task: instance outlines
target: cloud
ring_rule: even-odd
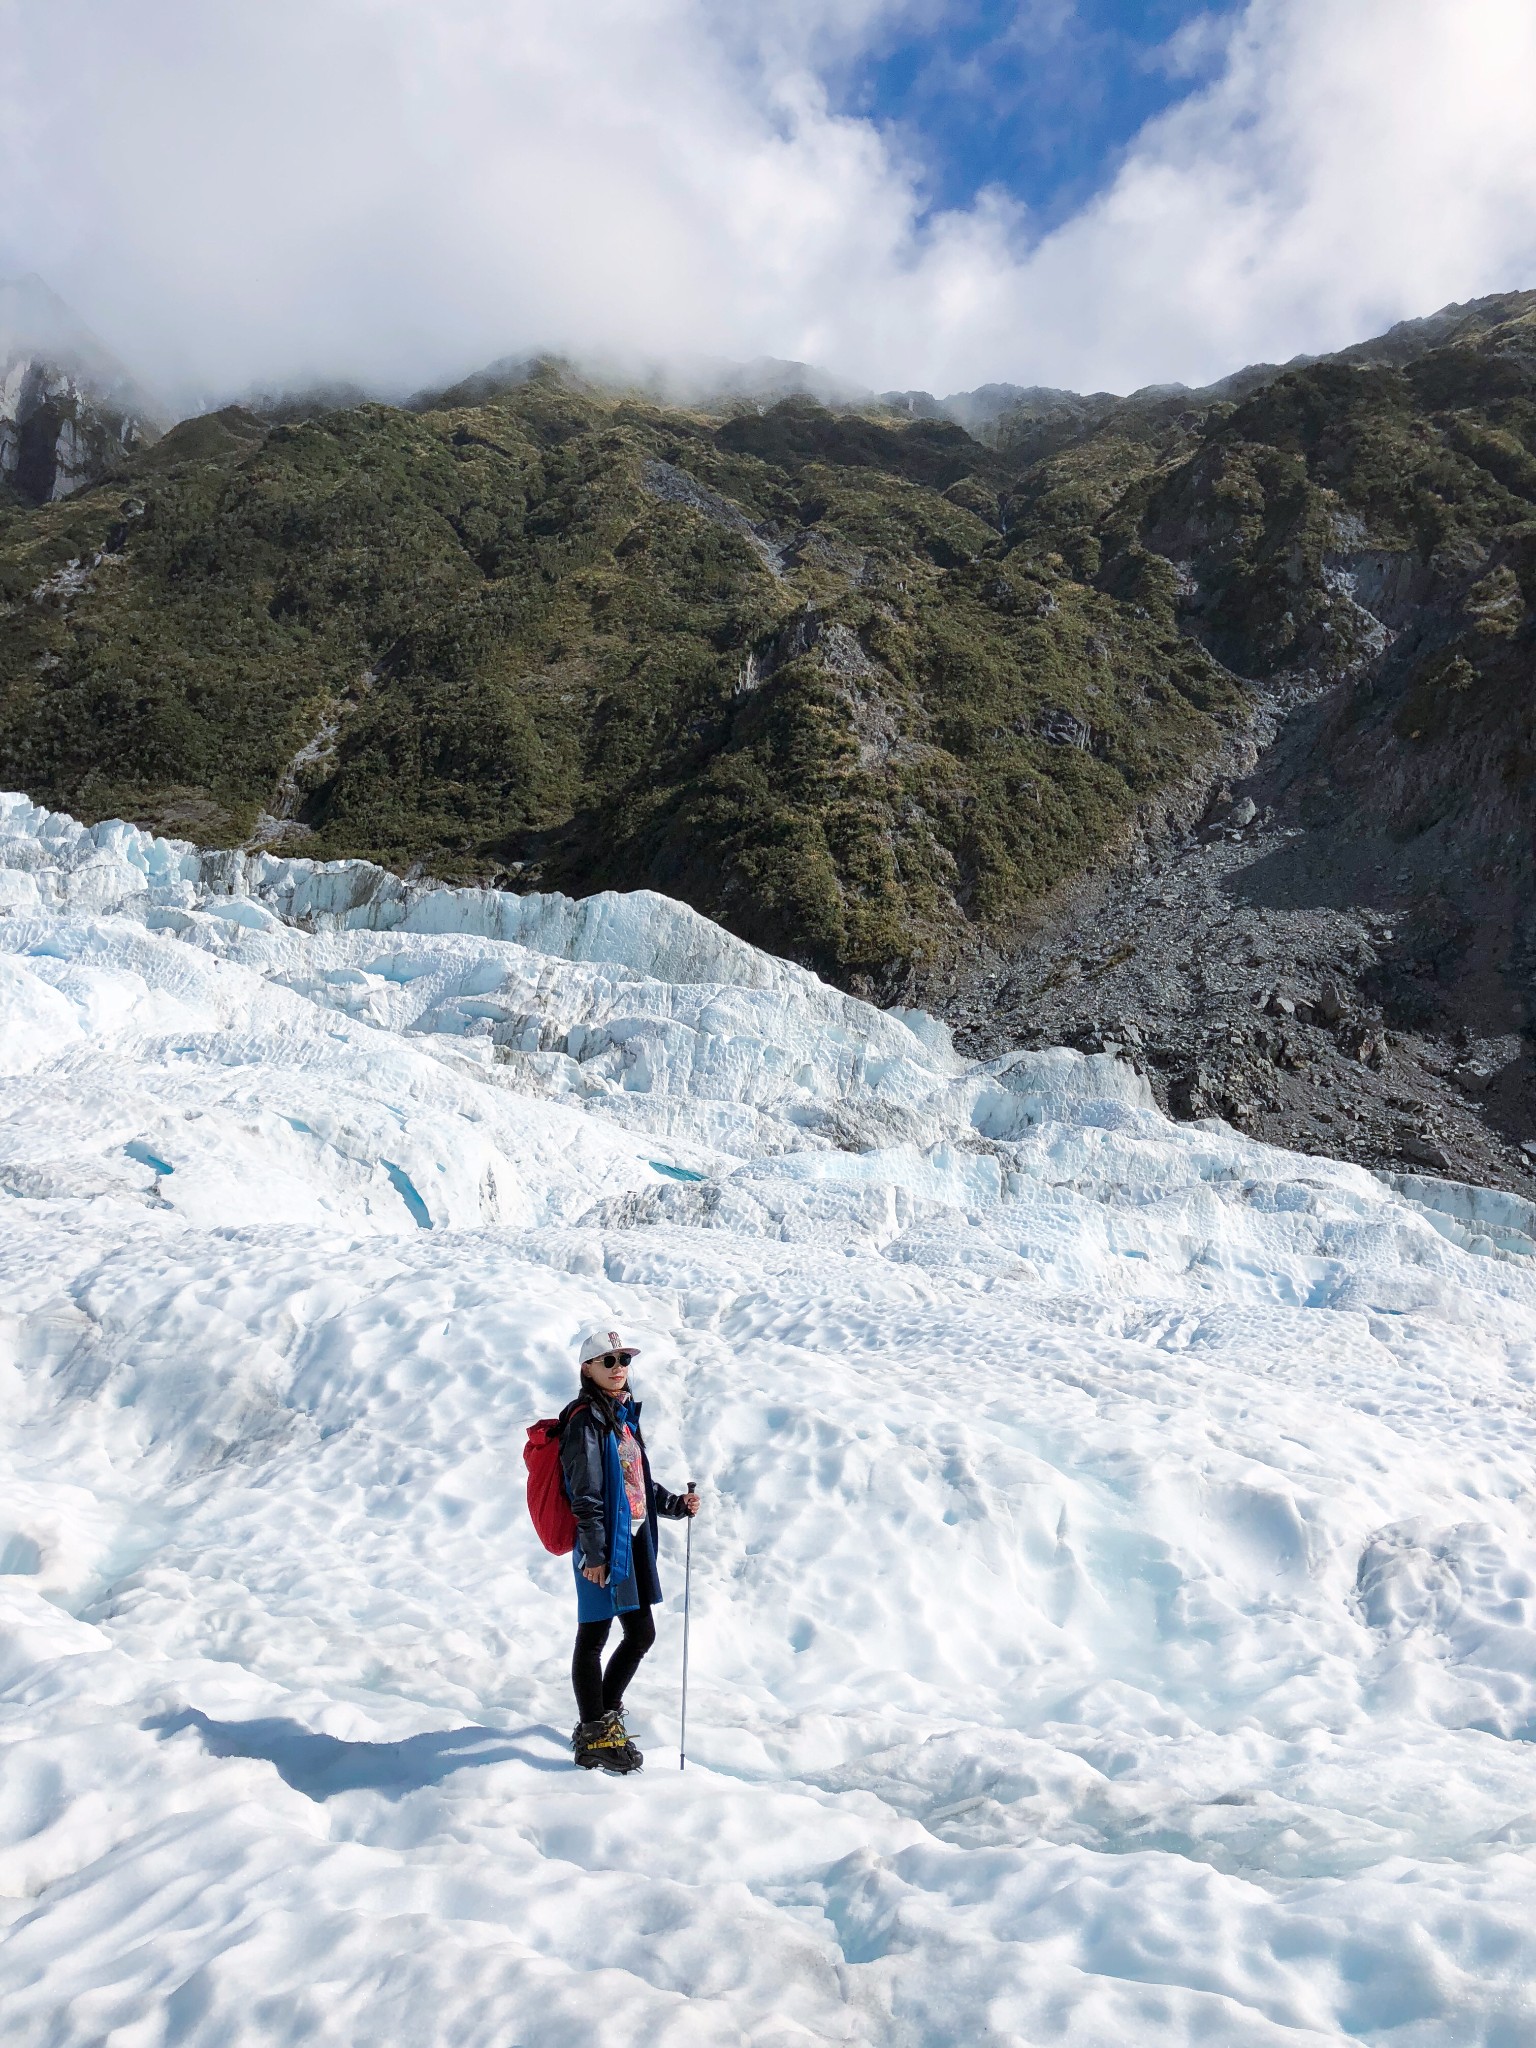
[[[1248,360],[1340,345],[1400,316],[1536,278],[1536,5],[1522,0],[1263,0],[1202,30],[1201,63],[1215,74],[1140,134],[1099,196],[1046,235],[1001,191],[939,216],[924,212],[922,159],[871,120],[839,113],[827,83],[864,46],[935,16],[936,0],[787,0],[755,14],[721,0],[286,0],[211,8],[202,0],[0,0],[0,272],[38,269],[133,364],[185,396],[334,375],[399,390],[512,351],[549,346],[635,358],[792,355],[880,386],[952,388],[997,378],[1120,388],[1155,379],[1202,380]]]

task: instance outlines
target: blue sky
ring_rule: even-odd
[[[964,207],[983,187],[999,187],[1030,208],[1037,228],[1053,226],[1111,180],[1125,150],[1148,120],[1204,82],[1219,62],[1223,21],[1238,11],[1234,3],[1197,6],[1186,0],[1075,0],[951,0],[937,20],[930,16],[872,51],[839,82],[841,108],[893,129],[924,166],[924,196],[931,210]]]

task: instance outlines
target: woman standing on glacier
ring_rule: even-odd
[[[577,1765],[623,1773],[640,1767],[643,1758],[623,1726],[623,1700],[628,1684],[656,1637],[650,1608],[663,1598],[657,1568],[657,1517],[684,1519],[699,1512],[697,1493],[674,1494],[654,1484],[640,1426],[640,1406],[629,1387],[629,1366],[639,1350],[613,1329],[593,1329],[583,1337],[577,1350],[582,1391],[560,1416],[560,1468],[578,1532],[574,1555],[578,1626],[571,1670],[579,1717],[571,1742]],[[622,1638],[604,1670],[601,1655],[616,1616]]]

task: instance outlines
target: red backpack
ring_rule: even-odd
[[[523,1455],[527,1474],[527,1502],[536,1532],[545,1548],[556,1555],[569,1554],[576,1547],[577,1523],[565,1489],[560,1456],[560,1437],[570,1409],[561,1418],[541,1419],[528,1427]]]

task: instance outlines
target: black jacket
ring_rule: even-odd
[[[611,1523],[618,1504],[607,1499],[608,1473],[606,1439],[611,1433],[591,1403],[580,1397],[562,1412],[560,1450],[563,1479],[578,1527],[578,1561],[582,1567],[608,1565]],[[639,1421],[641,1402],[630,1403],[630,1427],[640,1447],[646,1490],[648,1527],[655,1555],[658,1517],[681,1519],[687,1514],[683,1496],[658,1486],[653,1479]]]

